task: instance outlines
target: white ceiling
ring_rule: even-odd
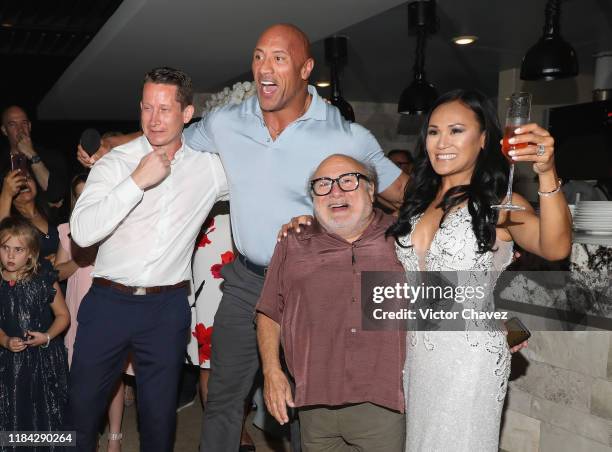
[[[376,15],[402,3],[402,0],[310,0],[306,1],[272,0],[125,0],[88,46],[74,61],[39,105],[38,118],[43,119],[133,119],[137,117],[137,109],[143,75],[151,68],[164,65],[180,68],[193,76],[195,90],[205,92],[248,70],[253,47],[259,34],[269,25],[280,22],[296,23],[307,33],[314,42],[339,30]]]
[[[546,0],[437,0],[437,11],[440,24],[439,31],[428,39],[426,49],[426,78],[437,87],[440,93],[459,87],[479,88],[491,97],[497,96],[498,73],[502,70],[520,66],[524,54],[542,35]],[[345,98],[358,100],[397,102],[403,89],[412,80],[416,37],[408,35],[406,5],[401,5],[340,32],[350,37],[349,60],[342,87]],[[593,53],[604,50],[612,50],[612,0],[563,0],[561,14],[561,34],[574,48],[578,55],[581,74],[593,74]],[[452,43],[451,38],[460,35],[475,35],[479,37],[475,44],[461,47]],[[323,57],[323,47],[320,42],[313,45],[315,56]]]
[[[252,48],[260,32],[271,24],[281,22],[296,23],[310,36],[317,65],[312,80],[326,78],[328,71],[324,64],[322,39],[338,32],[349,36],[349,56],[342,83],[344,96],[350,100],[397,102],[402,89],[411,81],[415,38],[408,35],[405,0],[311,0],[307,1],[269,0],[125,0],[85,50],[79,55],[39,106],[39,119],[135,119],[143,74],[152,67],[166,65],[182,68],[192,76],[197,92],[213,92],[234,81],[251,79],[249,71]],[[427,42],[426,77],[442,92],[455,87],[476,87],[493,97],[497,91],[497,77],[500,70],[519,66],[523,54],[540,37],[544,18],[545,0],[437,0],[440,31]],[[581,73],[593,73],[593,52],[612,49],[612,0],[565,0],[562,5],[561,28],[563,37],[572,44],[579,56]],[[474,34],[480,37],[476,44],[466,47],[458,47],[450,43],[450,38],[459,34]]]

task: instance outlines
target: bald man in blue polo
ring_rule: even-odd
[[[338,109],[326,103],[307,82],[315,63],[310,55],[308,37],[293,25],[276,25],[267,29],[260,37],[253,52],[252,69],[258,95],[240,104],[219,108],[185,131],[186,143],[194,149],[219,154],[226,172],[230,190],[232,232],[239,254],[237,261],[223,267],[222,274],[225,280],[223,297],[215,317],[212,342],[211,374],[204,417],[201,444],[201,451],[236,451],[239,447],[244,404],[259,366],[254,318],[256,305],[263,285],[266,269],[275,248],[277,230],[292,217],[312,212],[312,202],[304,182],[323,159],[332,154],[341,153],[372,164],[377,169],[381,198],[396,205],[401,203],[407,177],[385,156],[373,135],[364,127],[344,120]]]

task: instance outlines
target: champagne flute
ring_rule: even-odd
[[[509,155],[510,151],[527,147],[528,143],[509,144],[509,139],[515,136],[515,130],[519,127],[528,123],[530,118],[531,94],[526,92],[518,92],[512,94],[509,101],[506,117],[503,140],[501,151],[508,160],[510,167],[507,191],[504,203],[490,206],[495,209],[513,211],[526,210],[521,206],[512,203],[514,167],[514,162]]]

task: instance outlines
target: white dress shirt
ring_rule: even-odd
[[[142,137],[114,149],[95,164],[90,172],[83,192],[77,202],[70,221],[72,239],[81,246],[88,246],[100,242],[93,275],[111,280],[124,285],[149,287],[163,285],[171,285],[191,278],[191,261],[195,241],[202,225],[214,203],[218,200],[228,200],[228,188],[224,171],[218,156],[208,153],[196,152],[184,144],[177,152],[171,163],[171,174],[157,185],[144,191],[139,188],[130,176],[142,158],[153,150],[146,137]]]

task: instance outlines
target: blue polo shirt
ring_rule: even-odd
[[[275,247],[278,230],[294,216],[312,213],[312,203],[308,187],[308,179],[322,160],[333,154],[344,154],[373,165],[376,169],[379,180],[379,191],[384,191],[400,174],[400,169],[387,159],[375,138],[366,128],[354,123],[350,123],[343,119],[338,109],[326,103],[317,93],[313,86],[308,86],[313,101],[304,115],[286,127],[274,142],[266,128],[256,95],[237,105],[228,105],[215,110],[185,130],[186,143],[193,149],[219,154],[227,175],[231,204],[230,212],[233,237],[239,252],[258,265],[268,265]]]

